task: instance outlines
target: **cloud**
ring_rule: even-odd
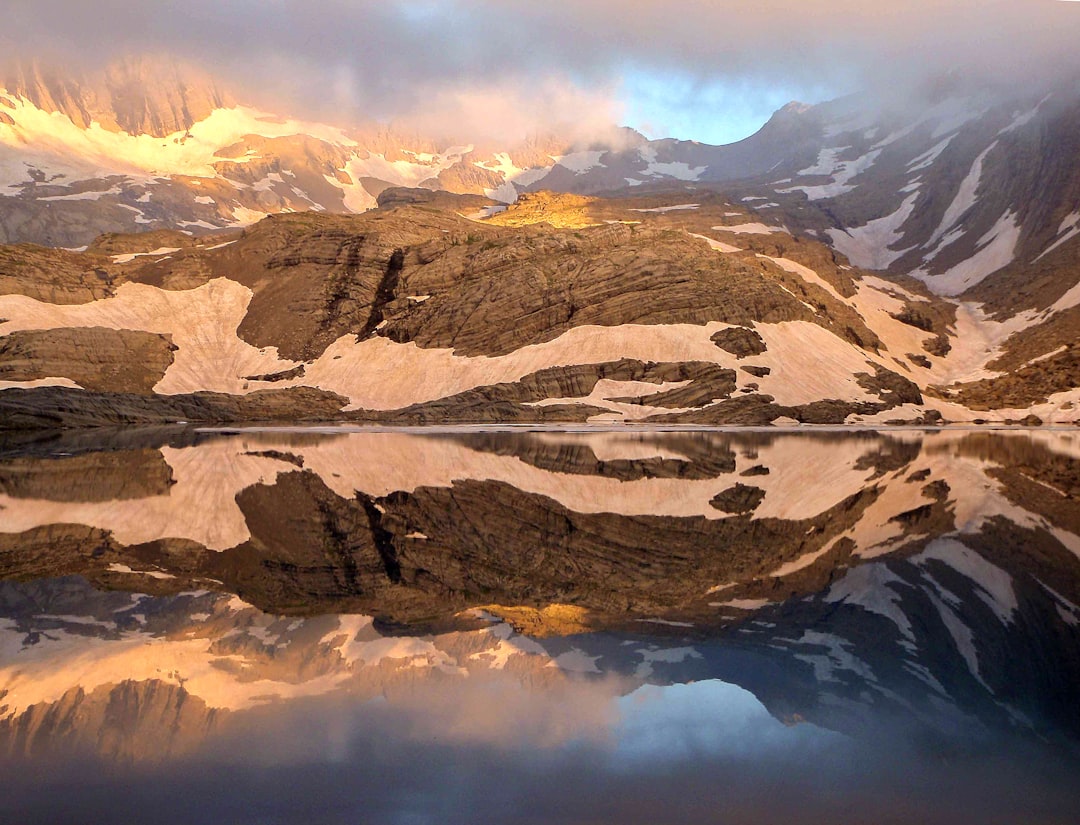
[[[1013,89],[1080,69],[1074,46],[1080,37],[1080,6],[1053,0],[908,0],[890,5],[854,0],[700,0],[678,3],[620,0],[525,2],[521,0],[374,2],[370,0],[187,0],[183,3],[147,3],[143,0],[19,0],[8,2],[0,45],[5,54],[67,62],[89,69],[124,54],[165,52],[223,75],[241,97],[263,105],[342,119],[404,120],[494,131],[545,126],[554,117],[580,123],[621,114],[626,75],[650,75],[704,86],[849,91],[865,85],[889,89],[918,82],[924,75],[956,70]]]

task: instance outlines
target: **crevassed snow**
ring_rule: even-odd
[[[890,264],[902,255],[907,250],[893,250],[889,248],[903,237],[900,228],[910,216],[914,209],[919,193],[913,193],[892,213],[857,227],[849,227],[845,230],[833,228],[828,229],[827,233],[832,240],[832,245],[855,265],[867,269],[887,269]]]

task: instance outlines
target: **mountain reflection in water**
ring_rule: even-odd
[[[1075,822],[1080,814],[1080,434],[1075,431],[789,433],[781,432],[363,432],[130,430],[108,436],[68,433],[0,444],[0,820],[21,821],[403,822],[640,822],[869,821]]]

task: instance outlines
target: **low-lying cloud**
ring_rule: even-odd
[[[483,132],[495,136],[549,127],[553,120],[585,125],[620,116],[624,107],[622,78],[631,73],[686,79],[708,85],[829,89],[839,94],[866,86],[888,90],[909,87],[926,76],[955,71],[1012,91],[1080,71],[1074,43],[1080,41],[1080,4],[1045,0],[909,0],[891,5],[852,0],[695,0],[675,4],[616,0],[521,2],[510,0],[375,2],[368,0],[233,0],[188,0],[178,4],[147,3],[142,0],[36,0],[8,2],[0,45],[6,54],[93,69],[122,55],[163,53],[205,67],[250,102],[336,120],[406,121],[443,132]]]

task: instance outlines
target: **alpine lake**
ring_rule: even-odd
[[[1080,823],[1080,431],[1073,429],[744,430],[603,428],[221,429],[170,428],[8,434],[0,443],[0,821],[14,823],[910,823]]]

